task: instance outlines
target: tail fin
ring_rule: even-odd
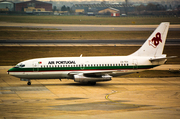
[[[162,54],[166,40],[167,34],[169,27],[169,22],[162,22],[151,35],[146,41],[137,51],[130,55],[131,56],[151,56],[155,57],[162,56]]]

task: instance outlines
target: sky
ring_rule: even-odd
[[[104,1],[102,0],[51,0],[54,1]],[[134,2],[139,1],[145,1],[143,2],[150,1],[158,1],[156,0],[127,0],[130,1]],[[126,0],[105,0],[106,1],[114,1],[121,2],[122,1],[122,2]],[[157,0],[160,1],[179,1],[177,0]],[[47,0],[43,0],[45,1]]]
[[[41,1],[104,1],[102,0],[38,0]],[[156,0],[127,0],[133,2],[138,2],[136,1],[141,2],[142,1],[143,2],[154,1],[158,1]],[[119,2],[123,2],[126,0],[104,0],[106,1]],[[180,1],[178,0],[157,0],[160,1]]]
[[[144,2],[142,3],[151,2],[167,2],[178,1],[179,3],[180,0],[127,0],[130,2]],[[104,0],[37,0],[38,1],[57,1],[70,2],[76,1],[77,2],[84,2],[84,1],[88,2],[93,1],[91,2],[95,1],[99,1],[98,2],[102,1]],[[118,3],[119,2],[125,2],[125,0],[105,0],[104,1],[111,2],[117,3],[116,2]],[[31,1],[29,0],[11,0],[14,1]]]

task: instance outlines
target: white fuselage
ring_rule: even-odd
[[[142,71],[153,67],[159,65],[159,62],[153,64],[149,61],[150,57],[140,57],[120,56],[105,56],[103,57],[65,57],[45,58],[33,59],[21,62],[18,64],[21,65],[21,64],[25,65],[24,67],[20,67],[14,68],[15,70],[13,71],[9,70],[9,74],[15,76],[19,78],[30,79],[59,79],[66,78],[73,79],[72,75],[69,74],[74,73],[89,73],[93,72],[96,73],[100,72],[104,72],[109,74],[113,76],[118,76],[131,73]],[[20,69],[21,70],[16,70],[16,69]]]

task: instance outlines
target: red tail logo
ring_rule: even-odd
[[[159,32],[155,35],[157,36],[152,38],[154,39],[150,40],[149,41],[149,45],[153,46],[155,49],[159,44],[160,41],[162,44],[161,34]]]

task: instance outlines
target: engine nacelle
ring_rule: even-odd
[[[77,82],[84,82],[82,83],[91,82],[97,82],[104,81],[108,81],[112,80],[111,77],[113,77],[109,75],[99,76],[93,76],[89,77],[88,75],[88,77],[82,74],[78,74],[80,75],[74,75],[74,81]]]

